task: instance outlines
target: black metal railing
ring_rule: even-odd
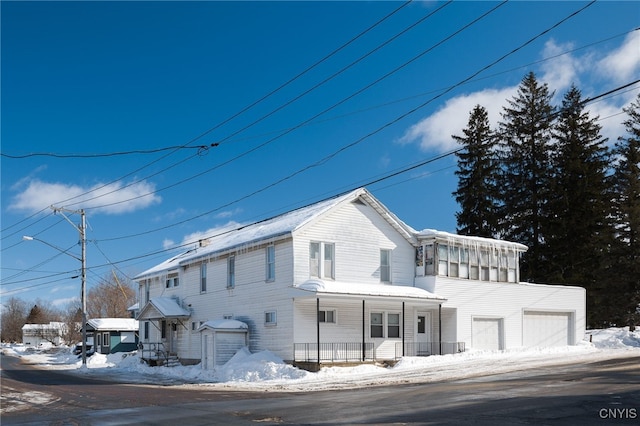
[[[141,352],[141,357],[143,360],[150,361],[165,363],[168,361],[170,355],[169,351],[166,350],[163,342],[141,342],[138,344],[138,348]]]
[[[373,343],[364,343],[364,349],[362,342],[341,342],[339,343],[320,343],[319,352],[317,343],[294,343],[294,361],[303,362],[354,362],[371,361],[375,360],[375,348]]]
[[[461,353],[465,351],[465,342],[403,342],[396,343],[395,351],[396,359],[400,358],[403,356],[421,356],[440,355]]]

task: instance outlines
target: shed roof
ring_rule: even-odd
[[[101,330],[124,331],[137,331],[139,328],[139,324],[136,319],[128,318],[95,318],[87,321],[87,323],[92,329],[101,331]]]
[[[246,323],[237,320],[231,319],[220,319],[216,320],[207,321],[198,328],[198,331],[203,331],[204,329],[236,331],[243,332],[247,332],[249,327]]]

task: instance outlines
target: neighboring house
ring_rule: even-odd
[[[128,318],[96,318],[87,321],[87,326],[88,342],[95,343],[95,353],[106,354],[121,352],[127,352],[136,350],[138,345],[138,330],[139,324],[136,319]]]
[[[22,340],[23,344],[33,346],[39,346],[51,344],[57,346],[65,342],[63,338],[65,334],[67,327],[65,323],[61,322],[50,322],[47,324],[25,324],[22,328]]]
[[[270,350],[285,360],[295,363],[355,362],[396,359],[402,356],[453,353],[471,348],[493,350],[527,346],[574,345],[581,340],[585,329],[585,292],[584,288],[519,283],[518,256],[528,248],[516,243],[482,238],[465,237],[431,230],[415,231],[400,220],[365,189],[358,190],[200,241],[197,247],[155,266],[136,277],[139,287],[141,342],[179,358],[185,364],[202,362],[203,368],[212,368],[228,358],[230,352],[246,342],[251,351]]]

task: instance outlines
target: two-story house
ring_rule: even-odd
[[[365,189],[360,189],[263,221],[211,236],[193,248],[136,276],[139,285],[141,357],[151,361],[172,356],[185,364],[202,363],[204,369],[223,364],[243,345],[253,351],[270,350],[286,361],[315,363],[396,359],[401,356],[452,353],[470,348],[487,349],[575,344],[580,340],[585,328],[585,290],[578,287],[538,285],[518,282],[518,257],[527,247],[512,242],[466,237],[429,230],[418,232],[401,221]]]

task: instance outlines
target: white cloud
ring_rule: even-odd
[[[52,205],[61,207],[68,206],[75,208],[93,208],[97,211],[108,214],[118,214],[127,213],[148,207],[153,204],[160,203],[161,197],[154,194],[155,185],[145,181],[126,185],[122,182],[111,183],[106,185],[99,183],[90,187],[86,187],[70,184],[46,182],[36,178],[21,181],[21,187],[14,186],[15,191],[23,188],[11,201],[9,209],[19,211],[25,211],[30,213],[37,212]]]
[[[173,240],[169,239],[164,239],[162,243],[162,244],[163,249],[167,250],[170,249],[175,246],[175,242]]]
[[[51,305],[56,306],[54,307],[64,308],[68,306],[72,303],[74,303],[80,299],[77,297],[68,297],[70,298],[66,298],[56,299],[52,301],[51,300]]]
[[[242,226],[242,224],[238,222],[234,221],[230,221],[226,223],[226,224],[208,229],[204,231],[198,231],[184,236],[181,245],[194,244],[201,240],[212,237],[225,232]]]
[[[640,71],[640,31],[632,31],[625,39],[622,45],[617,49],[612,51],[596,64],[598,71],[606,78],[621,83],[626,83],[636,77]]]
[[[579,77],[579,72],[582,68],[581,61],[571,55],[567,54],[562,55],[562,53],[573,49],[573,45],[570,43],[560,45],[556,44],[554,40],[550,40],[545,45],[543,53],[544,58],[556,57],[552,60],[543,62],[541,66],[542,73],[539,79],[548,84],[550,91],[555,91],[556,96],[561,98],[573,83],[578,87],[580,86]]]
[[[443,152],[458,148],[457,142],[453,139],[451,135],[462,135],[462,129],[468,125],[469,114],[475,106],[479,104],[487,110],[491,126],[495,127],[500,117],[500,113],[505,100],[514,96],[516,88],[510,87],[502,89],[489,89],[449,99],[442,108],[409,128],[399,141],[401,143],[419,142],[420,148],[425,151],[432,150]]]

